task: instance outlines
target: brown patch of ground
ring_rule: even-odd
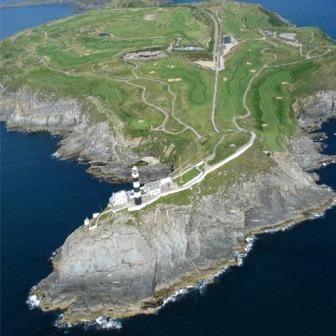
[[[144,20],[147,21],[155,21],[156,19],[156,14],[147,14],[146,16],[145,14]]]

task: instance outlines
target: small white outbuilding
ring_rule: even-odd
[[[127,192],[124,190],[117,192],[112,194],[112,195],[109,200],[110,203],[114,206],[122,205],[128,202]]]

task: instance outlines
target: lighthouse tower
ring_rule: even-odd
[[[139,176],[138,168],[135,166],[133,166],[132,171],[132,177],[133,183],[134,195],[135,205],[139,205],[142,203],[140,187]]]

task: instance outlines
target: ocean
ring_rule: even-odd
[[[25,303],[29,289],[52,270],[47,258],[83,220],[88,215],[104,207],[110,194],[124,186],[101,183],[86,173],[87,166],[73,161],[62,161],[53,157],[59,138],[50,136],[46,133],[30,134],[6,131],[1,123],[1,334],[5,336],[50,336],[54,335],[85,336],[114,335],[137,336],[182,336],[190,335],[239,336],[243,335],[336,336],[336,208],[328,210],[324,216],[310,220],[289,230],[258,236],[253,248],[246,258],[242,267],[234,267],[218,277],[214,283],[200,290],[193,290],[165,306],[157,316],[141,316],[121,321],[123,327],[119,330],[98,330],[91,327],[76,327],[69,329],[57,329],[53,325],[58,313],[45,314],[38,310],[30,311]],[[302,6],[303,0],[262,0],[257,1],[298,25],[316,25],[336,39],[336,0],[306,0]],[[59,17],[75,14],[71,7],[53,5],[3,9],[1,15],[1,39],[22,30]],[[327,135],[325,153],[336,154],[336,120],[322,126]],[[336,164],[319,169],[320,181],[336,189]]]

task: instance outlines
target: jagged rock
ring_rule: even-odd
[[[310,169],[321,160],[318,148],[306,134],[299,133],[292,143],[293,153],[279,153],[267,158],[273,162],[266,171],[245,174],[237,170],[234,183],[224,190],[220,189],[209,195],[195,194],[187,205],[161,204],[147,208],[136,214],[131,214],[126,211],[110,215],[101,220],[97,228],[92,230],[82,226],[69,236],[53,260],[54,271],[32,290],[41,298],[41,307],[45,310],[61,309],[66,310],[65,318],[70,322],[86,318],[95,318],[99,315],[124,316],[153,311],[152,307],[156,305],[175,288],[181,285],[193,284],[206,275],[211,274],[226,261],[235,259],[235,250],[242,247],[245,235],[292,221],[304,220],[308,211],[323,209],[334,201],[335,195],[329,188],[317,185],[313,177],[301,169]],[[36,95],[23,91],[7,97],[2,89],[2,102],[0,106],[0,114],[10,127],[28,130],[44,130],[65,134],[58,153],[64,157],[78,157],[92,161],[90,171],[97,176],[108,178],[123,177],[129,174],[129,165],[140,158],[132,152],[132,144],[119,129],[113,129],[106,122],[92,123],[75,101],[69,100],[51,102],[41,101]],[[305,100],[293,107],[298,114],[302,111],[299,122],[304,128],[316,129],[322,122],[335,115],[335,91],[329,91]],[[155,164],[142,170],[149,176],[158,176],[171,167]]]
[[[324,91],[304,99],[302,99],[296,102],[293,107],[295,112],[299,117],[298,121],[300,128],[298,131],[298,136],[294,137],[291,142],[293,153],[302,168],[306,170],[311,170],[315,169],[323,162],[333,161],[334,157],[327,156],[320,153],[321,143],[314,139],[314,133],[310,133],[321,127],[322,123],[332,118],[336,118],[336,91],[329,91]],[[303,129],[306,132],[302,132]]]
[[[190,204],[181,206],[170,204],[162,204],[143,210],[135,217],[123,212],[114,214],[99,224],[97,228],[91,231],[86,228],[81,227],[68,237],[64,245],[60,248],[53,273],[38,285],[37,291],[46,296],[42,301],[42,307],[47,303],[49,310],[59,307],[68,308],[69,316],[75,319],[92,317],[101,314],[117,316],[148,311],[142,300],[152,302],[161,288],[174,288],[174,283],[178,283],[185,274],[196,274],[192,281],[202,278],[202,271],[210,268],[220,260],[234,259],[234,249],[243,243],[243,238],[251,232],[296,219],[303,219],[305,212],[313,208],[324,207],[334,199],[334,193],[326,187],[317,185],[311,175],[303,171],[290,154],[276,154],[273,158],[276,164],[267,172],[241,179],[227,190],[223,190],[208,196],[197,195]]]
[[[4,87],[0,86],[0,120],[6,121],[7,127],[14,130],[21,130],[30,132],[47,131],[53,134],[61,134],[63,138],[57,153],[59,158],[77,158],[90,162],[89,172],[97,177],[111,182],[120,181],[130,181],[130,167],[135,163],[141,160],[141,156],[134,153],[133,149],[136,145],[133,140],[126,138],[123,133],[123,126],[117,119],[113,128],[106,122],[95,122],[90,120],[81,103],[73,99],[41,98],[38,94],[22,89],[15,93],[6,94]],[[164,177],[171,171],[171,164],[154,163],[140,168],[143,182]]]

